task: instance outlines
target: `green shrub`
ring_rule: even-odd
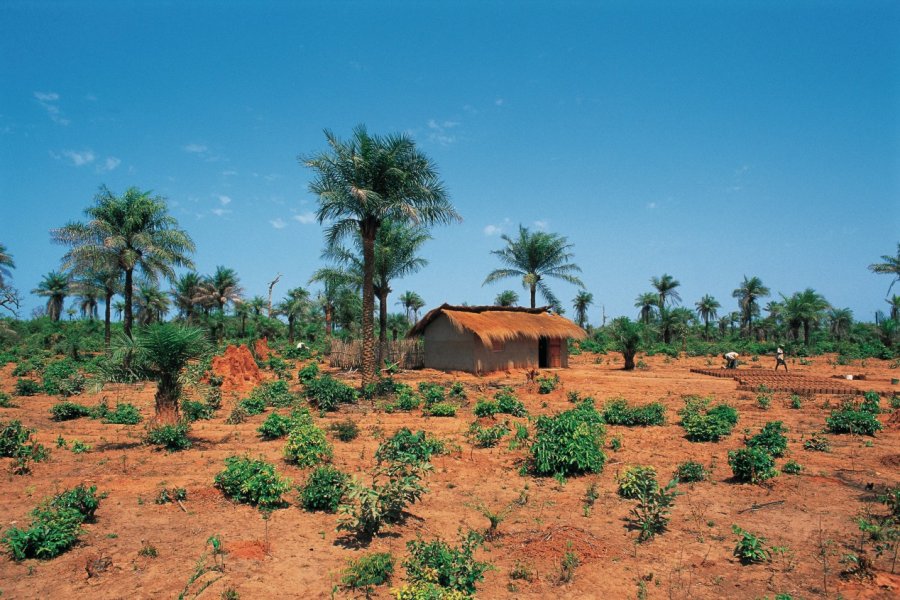
[[[182,415],[187,421],[192,422],[199,420],[207,420],[213,417],[214,411],[210,406],[205,403],[187,400],[182,400],[181,407]]]
[[[479,423],[475,422],[470,425],[467,435],[473,445],[479,448],[488,448],[497,446],[503,437],[511,431],[503,424],[499,424],[488,427],[482,427]]]
[[[782,468],[782,472],[786,474],[799,474],[803,468],[800,464],[793,460],[789,460],[784,464]]]
[[[14,392],[16,396],[33,396],[40,393],[41,389],[38,383],[32,380],[19,378],[16,383]]]
[[[449,396],[456,399],[461,400],[466,400],[467,396],[464,386],[461,382],[454,382],[451,386],[448,392]]]
[[[78,370],[73,360],[67,358],[62,360],[56,361],[49,364],[44,368],[42,386],[46,394],[51,395],[56,395],[63,394],[63,387],[68,391],[78,388],[78,383],[66,385],[64,387],[63,382],[73,376],[78,375]],[[82,375],[80,387],[83,389],[84,385],[84,379]],[[67,396],[74,395],[68,392]],[[82,391],[79,389],[76,393]]]
[[[347,532],[358,540],[369,540],[386,525],[396,523],[402,520],[405,508],[414,503],[427,491],[420,483],[423,471],[431,467],[424,463],[391,463],[386,466],[378,466],[373,473],[371,488],[354,479],[349,485],[343,501],[337,509],[342,516],[339,520],[337,530]],[[378,481],[387,476],[387,481],[383,484]]]
[[[632,408],[624,398],[616,398],[611,400],[605,405],[601,414],[605,423],[611,425],[636,426],[646,426],[663,425],[665,421],[665,406],[658,402]]]
[[[601,416],[596,410],[592,402],[587,401],[570,410],[562,412],[552,417],[541,416],[537,419],[535,440],[531,447],[531,466],[534,473],[543,476],[563,476],[602,471],[606,458],[602,450],[604,442],[604,429]]]
[[[183,488],[163,488],[159,493],[154,501],[157,504],[161,505],[174,502],[182,502],[187,500],[187,491]]]
[[[763,427],[760,433],[747,440],[746,445],[751,448],[758,448],[763,450],[775,457],[782,457],[787,447],[787,438],[784,434],[787,430],[780,421],[766,423]]]
[[[246,413],[249,416],[258,415],[264,413],[267,405],[265,399],[258,396],[252,395],[241,400],[238,404]]]
[[[271,413],[262,424],[258,427],[257,431],[260,437],[264,440],[271,440],[278,439],[287,435],[292,424],[292,420],[289,418],[276,413]]]
[[[291,427],[283,453],[286,460],[301,467],[314,466],[322,462],[330,460],[332,456],[332,446],[328,441],[323,430],[318,427],[313,423],[311,418],[307,417],[299,420]]]
[[[109,424],[133,425],[141,422],[142,418],[137,408],[133,405],[129,403],[117,403],[115,411],[107,412],[102,418],[104,423]]]
[[[260,400],[267,406],[271,406],[277,408],[283,408],[291,406],[295,402],[296,397],[290,390],[287,381],[280,379],[275,381],[265,382],[256,387],[251,393],[251,398]]]
[[[28,462],[32,460],[38,462],[45,459],[48,455],[47,451],[42,445],[35,442],[31,437],[35,429],[24,427],[20,421],[14,420],[8,422],[0,422],[0,457],[15,458],[18,464],[15,470],[20,473],[28,473]]]
[[[305,393],[310,402],[320,410],[325,411],[336,411],[340,403],[355,403],[358,397],[357,392],[351,387],[335,379],[329,375],[325,374],[305,384]]]
[[[290,488],[291,480],[283,478],[277,474],[274,466],[262,459],[252,459],[247,456],[232,456],[225,459],[225,469],[215,476],[215,486],[221,490],[225,496],[237,502],[250,504],[265,509],[281,507],[285,504],[282,499],[282,495]]]
[[[0,391],[0,408],[8,408],[15,407],[11,400],[11,396],[4,392]]]
[[[742,482],[760,483],[777,475],[772,455],[763,449],[750,447],[728,452],[728,462],[732,469],[735,479]]]
[[[225,422],[226,424],[233,425],[244,423],[249,416],[248,412],[242,403],[238,403],[232,410]]]
[[[629,527],[639,532],[638,541],[643,542],[665,531],[670,519],[670,515],[675,498],[680,494],[674,490],[678,481],[672,480],[665,488],[641,489],[637,497],[639,503],[632,508],[628,521]]]
[[[72,441],[71,452],[74,454],[79,454],[91,451],[91,446],[77,439]]]
[[[472,412],[478,417],[489,417],[493,416],[499,412],[499,407],[497,403],[481,399],[477,402]]]
[[[830,452],[830,445],[827,439],[822,435],[818,433],[805,440],[803,444],[804,449],[809,451]]]
[[[163,425],[154,427],[148,430],[146,437],[147,443],[164,448],[171,452],[184,450],[190,447],[191,443],[187,436],[190,429],[190,424],[186,422],[182,422],[172,425]]]
[[[772,399],[771,395],[767,394],[758,394],[756,400],[758,406],[763,409],[767,409],[770,407]]]
[[[416,409],[421,405],[422,401],[421,397],[409,386],[404,384],[398,384],[395,393],[395,407],[400,410],[408,411]]]
[[[349,418],[332,424],[329,429],[333,432],[338,439],[343,442],[349,442],[355,440],[359,435],[359,428],[355,421]]]
[[[874,414],[853,402],[846,402],[837,410],[832,411],[830,416],[826,418],[826,429],[832,433],[840,434],[845,433],[874,436],[876,432],[880,431],[883,427]]]
[[[658,486],[655,467],[649,466],[641,466],[640,465],[627,468],[619,479],[618,494],[624,498],[635,499],[642,495],[647,495],[657,490]]]
[[[721,404],[708,408],[711,400],[694,397],[685,398],[685,407],[678,412],[682,419],[682,424],[690,441],[716,441],[730,434],[738,421],[738,414],[736,410],[726,404]]]
[[[706,480],[709,476],[709,473],[704,466],[699,463],[692,461],[689,461],[679,464],[675,473],[675,478],[680,482],[697,482]]]
[[[380,463],[391,463],[420,464],[429,462],[431,456],[442,454],[445,450],[443,442],[427,435],[423,430],[413,434],[408,428],[401,428],[390,438],[381,443],[376,451],[375,456],[376,461]]]
[[[447,589],[459,591],[470,595],[475,593],[477,583],[483,580],[484,573],[491,568],[489,563],[476,561],[473,554],[483,543],[482,537],[475,532],[471,531],[462,539],[459,547],[453,547],[439,539],[429,542],[419,539],[407,542],[408,557],[403,564],[407,573],[407,577],[411,582],[432,583]]]
[[[802,400],[799,395],[793,394],[790,399],[790,407],[793,409],[798,409],[802,408]]]
[[[881,399],[879,393],[871,390],[864,393],[864,398],[860,408],[861,411],[870,413],[876,415],[881,413],[880,402]]]
[[[70,402],[63,402],[53,405],[50,410],[53,420],[58,421],[63,421],[72,420],[85,417],[90,417],[92,413],[91,409],[86,406]]]
[[[536,377],[536,382],[538,385],[538,394],[548,394],[555,390],[559,383],[559,376],[555,373],[553,376],[541,377]]]
[[[307,384],[317,378],[319,374],[318,364],[315,362],[311,362],[298,370],[298,378],[303,384]]]
[[[316,511],[335,512],[339,505],[346,491],[350,477],[346,474],[331,466],[319,466],[311,473],[305,485],[300,488],[300,502],[304,509],[310,511]]]
[[[770,560],[770,551],[765,545],[766,540],[762,537],[756,536],[749,532],[742,529],[736,525],[732,525],[732,530],[735,535],[741,536],[732,554],[739,559],[741,563],[745,565],[753,563],[762,563]]]
[[[349,560],[347,566],[342,575],[341,584],[348,589],[361,591],[368,597],[372,592],[372,588],[389,582],[393,574],[394,566],[394,557],[389,553],[373,553],[361,556],[358,560]]]
[[[86,487],[82,483],[74,488],[61,493],[54,497],[49,504],[50,508],[63,509],[74,509],[82,515],[82,520],[86,522],[93,522],[97,508],[98,508],[101,500],[106,497],[106,493],[98,495],[96,486]]]
[[[457,408],[455,405],[445,402],[440,402],[430,405],[426,410],[429,415],[435,417],[456,417]]]
[[[429,407],[434,404],[445,402],[445,388],[437,384],[426,382],[420,382],[418,386],[418,390],[424,401],[425,406]]]
[[[494,395],[494,399],[497,404],[499,413],[508,414],[517,417],[523,417],[527,415],[527,411],[524,405],[514,394],[512,388],[506,386]]]

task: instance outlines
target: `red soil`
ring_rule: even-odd
[[[223,393],[229,393],[242,394],[250,391],[263,380],[263,376],[248,348],[244,345],[238,346],[229,345],[223,355],[217,356],[212,359],[212,372],[223,380],[221,388]],[[268,347],[264,345],[265,350],[268,351]]]
[[[495,566],[478,586],[479,598],[635,598],[641,584],[649,599],[753,599],[783,593],[806,599],[825,597],[818,539],[829,540],[827,598],[896,598],[900,592],[900,577],[891,574],[887,558],[876,559],[876,578],[860,582],[840,579],[840,556],[854,551],[860,534],[853,520],[880,489],[900,484],[900,437],[895,426],[872,438],[826,434],[832,449],[829,453],[805,451],[802,440],[822,429],[829,410],[841,401],[841,396],[808,394],[799,409],[790,409],[790,392],[775,392],[769,409],[759,408],[753,392],[738,391],[738,381],[691,373],[691,368],[710,367],[706,358],[643,357],[650,369],[624,372],[619,354],[572,356],[570,369],[555,370],[563,385],[548,396],[526,388],[524,371],[484,376],[427,370],[402,373],[394,378],[404,382],[464,383],[469,399],[456,418],[428,418],[420,412],[386,414],[363,402],[314,419],[323,428],[350,417],[359,425],[362,435],[351,443],[334,442],[334,466],[366,481],[379,441],[404,426],[428,431],[459,449],[433,459],[434,469],[425,482],[429,490],[411,509],[407,521],[373,540],[366,549],[340,546],[336,515],[301,511],[292,492],[285,496],[292,507],[273,512],[267,522],[254,508],[229,502],[212,485],[227,456],[245,453],[266,458],[297,485],[304,482],[310,471],[286,464],[281,457],[284,440],[261,442],[254,431],[267,415],[254,416],[241,425],[226,425],[227,409],[191,427],[192,449],[167,455],[140,444],[144,426],[106,425],[91,419],[54,423],[48,409],[60,399],[46,396],[13,399],[17,407],[0,409],[0,420],[18,419],[37,430],[36,439],[53,450],[49,460],[35,465],[31,475],[0,477],[0,532],[29,520],[28,513],[41,499],[83,482],[108,493],[77,546],[54,560],[15,562],[0,555],[0,590],[3,598],[175,598],[184,588],[211,535],[219,535],[227,552],[224,573],[209,573],[193,584],[192,590],[220,575],[199,597],[216,598],[233,586],[243,598],[329,598],[347,562],[367,552],[392,552],[399,562],[393,585],[402,584],[407,541],[438,536],[455,543],[459,529],[487,529],[488,521],[475,507],[482,503],[494,512],[512,506],[495,539],[477,555]],[[567,390],[593,396],[600,403],[619,395],[633,403],[662,402],[667,408],[667,425],[647,428],[607,427],[607,438],[620,437],[622,449],[610,452],[603,473],[558,481],[519,475],[526,450],[509,448],[508,437],[494,449],[474,449],[465,437],[477,398],[492,396],[503,385],[512,385],[532,416],[568,409]],[[618,497],[616,475],[631,465],[654,465],[663,483],[684,460],[697,460],[712,470],[710,481],[680,485],[668,530],[648,543],[638,544],[624,522],[635,502]],[[735,484],[726,453],[743,445],[744,431],[755,433],[767,421],[782,420],[789,429],[788,457],[804,465],[800,476],[780,475],[763,486]],[[738,408],[740,419],[735,433],[718,443],[687,442],[676,414],[685,394],[713,396]],[[856,391],[876,390],[886,398],[899,387],[889,382],[896,374],[885,360],[836,368],[821,356],[808,365],[790,364],[791,373],[826,379],[844,372],[867,375],[865,381],[847,381]],[[789,557],[744,567],[731,554],[737,540],[732,523],[767,539],[768,545],[789,547]],[[73,399],[85,404],[131,402],[148,418],[152,416],[154,385],[117,386]],[[249,385],[253,365],[246,349],[231,349],[222,375],[236,375],[228,385]],[[183,487],[189,492],[183,507],[152,502],[163,487]],[[568,550],[581,560],[571,583],[558,585],[560,562]],[[54,446],[58,436],[91,444],[92,451],[80,455]],[[0,370],[0,390],[11,394],[16,383],[9,364]],[[585,491],[593,482],[599,494],[588,516],[583,513]],[[509,578],[517,566],[532,572],[531,581]],[[157,547],[157,558],[138,556],[144,543]],[[389,599],[388,586],[380,586],[373,597]],[[354,598],[350,591],[337,590],[335,598]],[[879,417],[896,425],[897,412]],[[356,385],[359,377],[332,373]],[[0,469],[8,469],[12,459],[0,459]]]
[[[272,353],[272,352],[268,345],[267,338],[263,336],[263,338],[256,340],[254,348],[256,356],[260,361],[267,361]]]

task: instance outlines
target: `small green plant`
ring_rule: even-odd
[[[88,452],[93,448],[91,446],[77,439],[72,441],[71,452],[74,454],[80,454]]]
[[[476,421],[471,424],[466,435],[474,446],[480,448],[491,448],[497,446],[504,436],[510,432],[509,428],[504,424],[499,424],[488,427],[483,427]]]
[[[732,525],[732,532],[740,537],[739,541],[734,549],[733,554],[744,565],[767,562],[770,558],[771,554],[769,549],[765,545],[766,541],[764,537],[756,536],[749,532],[742,529],[736,525]]]
[[[793,394],[790,398],[790,409],[802,409],[802,400],[799,395]]]
[[[717,441],[730,434],[738,421],[738,413],[734,408],[725,404],[719,404],[709,408],[710,400],[696,397],[687,397],[685,401],[685,406],[678,413],[682,419],[682,424],[690,441],[700,442],[711,441]]]
[[[230,425],[237,425],[245,422],[249,416],[246,408],[242,403],[238,403],[232,410],[225,422]]]
[[[494,401],[497,403],[498,413],[506,414],[517,417],[523,417],[528,415],[527,411],[523,403],[516,397],[512,388],[506,385],[494,395]]]
[[[72,420],[85,417],[89,417],[93,414],[90,408],[76,403],[68,402],[61,402],[52,406],[50,410],[52,419],[56,421],[63,421]]]
[[[756,398],[757,406],[765,410],[769,408],[771,404],[772,400],[771,395],[767,394],[759,394]]]
[[[440,402],[429,405],[426,411],[431,417],[456,417],[457,408],[455,405],[445,402]]]
[[[356,439],[359,435],[359,428],[356,422],[349,418],[345,419],[345,420],[333,423],[329,428],[334,434],[337,439],[343,442],[350,442]]]
[[[782,466],[782,471],[783,473],[792,475],[799,474],[803,468],[800,464],[793,460],[789,460]]]
[[[358,540],[369,540],[386,525],[400,522],[403,518],[406,507],[416,502],[427,490],[421,483],[423,473],[430,469],[430,465],[423,463],[393,463],[377,466],[373,472],[371,485],[367,486],[354,479],[350,482],[342,503],[338,507],[338,511],[342,516],[338,522],[337,530],[346,532]]]
[[[665,406],[658,402],[636,407],[630,406],[625,398],[615,398],[606,403],[601,413],[605,423],[609,425],[638,426],[656,426],[665,424]]]
[[[292,426],[287,437],[287,442],[284,448],[283,453],[285,460],[298,466],[303,467],[313,466],[331,459],[333,454],[333,449],[323,430],[316,426],[312,421],[311,417],[307,416],[296,421]]]
[[[860,405],[854,402],[850,401],[842,404],[840,408],[831,412],[830,416],[826,418],[826,428],[832,433],[840,434],[847,433],[857,435],[865,435],[874,436],[876,432],[880,431],[883,427],[876,417],[876,413],[871,411],[878,408],[864,403]]]
[[[15,406],[12,402],[10,395],[4,392],[0,391],[0,408],[11,408]]]
[[[129,403],[117,403],[114,411],[108,412],[102,417],[103,423],[110,424],[132,425],[140,423],[142,418],[137,408],[133,405]]]
[[[680,493],[676,491],[677,481],[673,479],[663,488],[657,487],[653,489],[646,488],[642,489],[637,497],[638,503],[631,511],[628,522],[630,528],[638,531],[638,542],[644,542],[665,531],[670,519],[670,515],[675,499]]]
[[[187,500],[187,492],[185,488],[162,488],[154,501],[154,502],[159,505],[176,502],[183,502]]]
[[[190,429],[190,424],[184,421],[174,425],[170,424],[153,427],[148,430],[145,439],[147,443],[165,449],[170,452],[185,450],[191,446],[191,442],[187,436]]]
[[[816,433],[804,441],[803,446],[804,449],[809,451],[828,452],[830,451],[830,445],[827,439],[820,433]]]
[[[306,511],[323,511],[332,513],[336,511],[347,489],[350,476],[331,466],[319,466],[311,473],[305,485],[300,488],[300,503]]]
[[[603,449],[605,431],[602,422],[602,418],[591,401],[586,401],[574,408],[551,417],[539,416],[536,422],[536,436],[531,448],[531,468],[535,474],[542,476],[566,476],[584,473],[596,473],[602,471],[606,458]]]
[[[208,404],[200,402],[187,400],[182,400],[181,407],[182,415],[187,421],[192,422],[199,420],[206,420],[211,419],[214,414],[214,411]]]
[[[418,386],[419,393],[423,398],[426,408],[436,404],[445,402],[445,388],[442,386],[428,382],[420,382]]]
[[[596,501],[599,497],[599,494],[596,482],[591,482],[587,488],[584,495],[582,509],[583,507],[583,516],[588,517]]]
[[[421,464],[429,462],[432,455],[441,454],[446,450],[442,441],[427,435],[423,430],[415,434],[407,428],[401,428],[390,438],[381,443],[376,451],[375,456],[376,461],[380,463],[394,463]]]
[[[522,580],[530,582],[534,579],[534,571],[529,565],[518,560],[508,574],[511,580]]]
[[[270,413],[265,420],[257,429],[259,436],[264,440],[272,440],[281,438],[287,435],[293,423],[290,418],[276,413]]]
[[[461,382],[454,382],[451,386],[448,391],[449,396],[456,399],[461,400],[466,400],[467,396],[464,386]]]
[[[147,541],[143,541],[141,547],[138,552],[138,555],[145,558],[158,558],[158,551],[156,547]]]
[[[675,478],[680,482],[697,482],[704,481],[709,477],[709,473],[703,465],[697,462],[691,461],[680,463],[678,466],[675,473]]]
[[[225,469],[215,476],[215,486],[221,490],[225,496],[237,502],[250,504],[263,509],[271,509],[283,506],[282,494],[288,491],[291,484],[290,480],[280,477],[275,470],[275,466],[262,459],[252,459],[247,456],[232,456],[225,459]]]
[[[634,499],[638,498],[641,494],[645,495],[655,491],[658,487],[655,468],[650,466],[642,466],[638,465],[626,469],[619,479],[618,493],[622,498]]]
[[[615,436],[610,439],[609,447],[612,451],[617,452],[622,449],[622,441],[621,436]]]
[[[305,394],[309,401],[321,411],[335,411],[341,403],[355,403],[358,399],[358,394],[353,388],[335,379],[327,373],[305,383]]]
[[[481,399],[477,402],[473,409],[473,412],[476,417],[491,417],[500,412],[498,403]]]
[[[728,461],[736,480],[741,482],[760,483],[777,475],[774,465],[774,460],[771,454],[762,448],[750,447],[728,452]]]
[[[222,591],[221,596],[220,595],[221,600],[240,600],[240,595],[233,587],[229,587]]]
[[[18,474],[27,474],[30,470],[29,461],[39,462],[47,458],[48,452],[43,446],[32,439],[35,429],[25,427],[18,419],[7,422],[0,422],[0,457],[12,458],[16,461],[12,471]]]
[[[746,441],[746,445],[751,448],[759,448],[766,451],[774,457],[781,457],[786,450],[788,441],[785,435],[786,430],[781,421],[775,421],[766,423],[759,434],[755,435]]]
[[[399,384],[395,393],[395,407],[400,410],[409,411],[416,409],[422,404],[422,399],[410,386],[403,384]]]
[[[560,381],[558,374],[554,374],[551,376],[537,377],[536,382],[538,385],[538,394],[548,394],[555,390]]]
[[[16,383],[14,391],[16,396],[34,396],[41,392],[41,386],[35,381],[28,379],[19,378]]]
[[[238,404],[239,407],[243,408],[245,413],[250,416],[258,415],[264,413],[267,405],[265,399],[258,396],[252,396],[242,399]]]
[[[483,543],[482,536],[471,530],[467,535],[463,536],[459,547],[453,547],[439,539],[429,542],[419,539],[407,542],[408,557],[403,564],[406,570],[408,580],[413,583],[432,583],[449,590],[453,590],[472,595],[476,592],[476,584],[483,579],[484,573],[491,568],[490,564],[474,560],[474,553]]]
[[[371,553],[362,556],[357,560],[349,560],[341,579],[342,585],[347,589],[363,592],[367,598],[371,595],[374,587],[388,583],[393,575],[395,563],[394,557],[389,553]]]
[[[298,370],[298,378],[303,384],[307,384],[317,378],[319,374],[318,364],[313,361]]]

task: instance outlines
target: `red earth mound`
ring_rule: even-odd
[[[267,361],[272,353],[272,352],[268,345],[267,338],[263,337],[255,342],[255,353],[258,360],[263,361]]]
[[[242,393],[249,392],[263,380],[262,374],[247,346],[243,345],[237,346],[229,345],[223,355],[214,357],[211,366],[213,374],[223,379],[221,389],[223,393]]]

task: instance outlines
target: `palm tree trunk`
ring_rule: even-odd
[[[332,319],[333,321],[333,306],[329,303],[325,303],[325,333],[327,338],[330,338],[332,336],[333,326]]]
[[[386,286],[379,289],[379,349],[378,353],[377,364],[381,365],[383,360],[387,353],[387,318],[388,312],[387,308],[388,296],[388,291]]]
[[[109,349],[111,337],[111,301],[114,294],[112,290],[107,289],[105,292],[105,302],[104,325],[104,336],[105,348]]]
[[[531,308],[535,308],[536,302],[536,286],[535,284],[531,284],[530,289],[530,304]]]
[[[159,381],[155,399],[156,419],[161,424],[175,424],[178,422],[179,412],[178,400],[180,395],[180,391],[177,380],[170,380],[166,377]]]
[[[808,346],[810,339],[810,325],[808,320],[804,320],[803,322],[804,340],[804,344]]]
[[[293,315],[288,317],[289,333],[289,342],[293,347],[294,341],[294,319]]]
[[[361,224],[361,234],[363,241],[363,285],[362,308],[362,358],[361,371],[363,387],[375,382],[374,314],[374,251],[375,239],[379,224],[373,219],[366,219]]]
[[[123,330],[125,335],[130,339],[132,338],[133,312],[132,314],[133,279],[133,269],[126,269],[125,272],[124,295],[124,321]]]

